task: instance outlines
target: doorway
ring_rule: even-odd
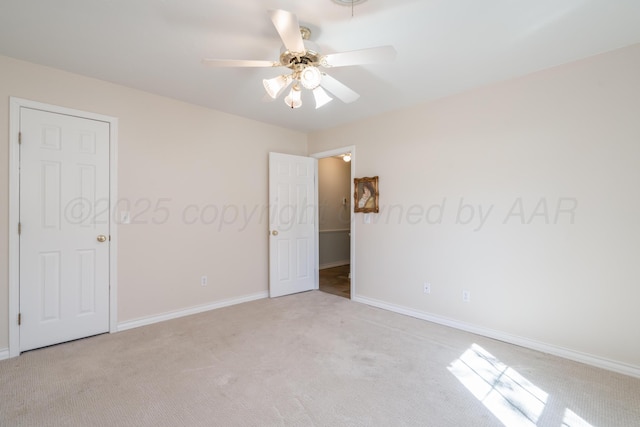
[[[318,204],[319,290],[346,298],[352,298],[352,278],[351,271],[353,255],[352,250],[352,232],[351,228],[352,214],[352,196],[353,188],[352,163],[354,147],[347,147],[314,155],[318,160]]]
[[[117,119],[11,97],[10,128],[10,222],[17,225],[15,233],[11,233],[9,259],[10,299],[9,357],[15,357],[23,351],[116,330],[115,306],[115,249],[116,231],[111,212],[111,200],[115,200],[115,164]]]

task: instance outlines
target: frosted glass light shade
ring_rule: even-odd
[[[329,102],[333,100],[322,87],[318,86],[313,90],[313,94],[315,99],[316,106],[315,108],[317,109],[321,107]]]
[[[296,85],[294,85],[291,89],[290,93],[288,95],[284,100],[285,104],[291,108],[297,108],[301,107],[302,104],[301,99],[301,93],[300,88]]]
[[[264,79],[263,84],[268,95],[274,99],[276,99],[287,86],[291,83],[292,79],[291,75],[281,75],[271,79]]]
[[[351,158],[351,153],[347,153],[343,155],[343,160],[346,162],[350,162]]]
[[[313,90],[319,86],[322,78],[322,74],[318,68],[314,66],[306,66],[300,74],[300,81],[303,86],[307,89]]]

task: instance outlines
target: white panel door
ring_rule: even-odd
[[[20,352],[105,332],[109,329],[109,124],[105,122],[22,107],[20,111],[20,228]]]
[[[269,193],[270,215],[270,275],[269,288],[270,298],[310,290],[317,287],[316,222],[317,204],[315,186],[315,173],[317,166],[317,159],[276,153],[269,153]]]

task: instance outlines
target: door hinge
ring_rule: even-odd
[[[18,226],[18,234],[21,235],[21,224],[19,221]]]
[[[22,144],[22,139],[21,137],[22,135],[20,131],[19,134],[18,140],[19,144]]]
[[[21,313],[18,313],[18,325],[21,325]]]

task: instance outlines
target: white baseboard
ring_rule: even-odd
[[[7,348],[0,348],[0,360],[8,359],[9,357],[9,349]]]
[[[350,264],[350,260],[346,260],[336,261],[334,262],[322,264],[319,266],[319,270],[337,267]]]
[[[216,309],[256,300],[266,298],[269,296],[267,291],[236,298],[223,300],[212,303],[196,306],[185,309],[170,312],[118,323],[117,328],[118,332],[147,325],[195,314]]]
[[[354,296],[351,300],[361,303],[424,320],[458,329],[512,344],[546,353],[589,365],[634,377],[640,378],[640,366],[635,366],[585,353],[541,342],[499,331],[416,310],[361,296]]]

